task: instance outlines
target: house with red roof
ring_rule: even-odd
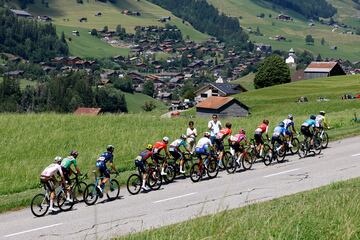
[[[338,62],[311,62],[308,66],[304,71],[304,78],[307,79],[318,78],[334,76],[342,75],[346,75],[345,71],[342,68]]]
[[[250,108],[235,98],[231,97],[227,97],[211,96],[196,105],[196,108],[197,116],[205,116],[207,117],[216,114],[223,117],[243,117],[248,116]]]

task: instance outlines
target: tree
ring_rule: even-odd
[[[316,61],[320,62],[321,60],[322,62],[322,58],[320,54],[318,54],[316,58]]]
[[[108,30],[108,26],[104,26],[103,31],[104,32],[108,32],[109,28]]]
[[[156,105],[152,102],[154,101],[146,101],[142,107],[143,110],[149,112],[155,109],[156,107]]]
[[[99,88],[96,94],[96,99],[97,105],[103,109],[103,111],[108,112],[128,112],[127,107],[125,99],[125,96],[118,90],[114,88]]]
[[[268,57],[261,63],[257,73],[256,72],[254,83],[256,89],[261,88],[290,82],[291,81],[289,68],[282,58],[276,55],[271,55],[273,56]]]
[[[313,39],[312,35],[307,35],[305,39],[306,44],[309,45],[313,45],[314,43],[314,37]]]
[[[150,80],[149,80],[145,82],[143,88],[143,93],[149,96],[153,97],[154,95],[154,85],[152,81]]]
[[[325,39],[323,37],[321,40],[321,45],[324,45],[325,43]]]

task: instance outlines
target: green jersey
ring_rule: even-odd
[[[75,158],[71,156],[68,157],[63,159],[61,163],[61,166],[66,169],[69,169],[72,163],[75,166],[73,167],[77,167],[77,163]]]

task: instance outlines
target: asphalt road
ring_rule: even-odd
[[[296,156],[288,157],[285,163],[271,165],[267,167],[260,163],[254,165],[252,171],[240,172],[230,175],[225,172],[220,173],[217,178],[196,183],[192,183],[190,179],[179,179],[168,185],[163,185],[161,189],[157,191],[130,196],[125,187],[120,192],[121,198],[111,202],[103,202],[89,207],[82,203],[75,205],[72,211],[53,215],[49,215],[39,218],[34,217],[29,209],[4,214],[0,214],[0,239],[106,239],[112,237],[159,227],[232,208],[236,208],[257,202],[264,201],[315,188],[335,182],[360,176],[360,136],[330,143],[328,148],[323,151],[319,156],[300,159]]]

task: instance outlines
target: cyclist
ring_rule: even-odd
[[[224,140],[226,137],[231,135],[232,131],[231,129],[232,125],[231,123],[227,122],[225,126],[225,128],[221,129],[216,135],[215,142],[216,150],[219,151],[219,157],[218,155],[219,164],[220,164],[222,157],[223,159],[224,145]]]
[[[78,168],[77,163],[78,151],[74,150],[73,149],[70,153],[70,155],[62,160],[61,165],[62,169],[66,182],[67,201],[72,202],[72,200],[70,197],[70,186],[71,184],[70,175],[75,172],[71,169],[71,165],[73,165],[74,166],[76,170],[76,174],[81,175],[81,173],[79,167]]]
[[[328,126],[327,120],[325,116],[325,111],[320,111],[318,116],[317,114],[315,121],[316,121],[316,128],[317,128],[321,129],[325,127],[326,129],[330,129],[329,124]]]
[[[284,139],[286,134],[286,130],[284,122],[280,122],[279,125],[274,128],[274,131],[271,139],[271,143],[273,147],[274,150],[278,151],[282,148],[284,143],[283,139]],[[276,150],[275,147],[275,143],[276,141],[279,145],[279,146]]]
[[[189,127],[187,129],[186,134],[187,138],[186,140],[188,144],[190,149],[191,149],[191,152],[194,152],[195,144],[196,144],[197,130],[198,129],[194,128],[194,122],[192,121],[189,122]]]
[[[263,154],[264,142],[262,138],[262,134],[264,133],[266,134],[266,138],[269,139],[268,132],[269,125],[269,121],[266,119],[264,119],[262,123],[256,128],[254,136],[255,142],[256,143],[258,152],[260,152],[260,156],[264,155]]]
[[[42,172],[40,176],[40,181],[44,186],[50,193],[50,205],[49,210],[51,211],[55,211],[53,205],[55,197],[55,186],[57,182],[56,177],[56,173],[58,173],[61,177],[61,184],[65,186],[65,180],[61,165],[60,166],[62,158],[58,156],[56,156],[53,163],[46,167]]]
[[[285,126],[284,126],[286,130],[285,137],[287,139],[288,143],[288,145],[290,148],[293,147],[291,141],[291,139],[293,135],[293,133],[297,133],[296,132],[293,119],[293,115],[291,114],[289,114],[287,119],[284,119],[283,122]]]
[[[240,128],[239,133],[234,135],[235,136],[230,136],[230,138],[228,139],[230,147],[230,152],[234,157],[237,152],[243,153],[245,148],[244,145],[249,142],[248,141],[246,135],[246,131],[242,128]],[[240,159],[241,158],[238,158],[238,162]]]
[[[212,114],[212,120],[210,120],[208,124],[208,128],[210,132],[210,139],[213,145],[216,138],[217,133],[221,130],[222,126],[220,121],[218,121],[218,117],[215,113],[213,116]]]
[[[178,139],[177,139],[170,144],[169,149],[170,154],[172,155],[175,161],[179,160],[180,158],[180,173],[184,174],[185,173],[184,166],[184,159],[183,154],[185,154],[181,151],[180,147],[183,146],[187,152],[191,152],[191,151],[188,147],[185,141],[186,141],[187,136],[185,135],[180,135],[182,136]]]
[[[167,158],[170,158],[170,154],[167,148],[167,145],[169,141],[169,138],[165,136],[166,137],[163,137],[162,141],[156,142],[153,146],[153,159],[156,165],[160,161],[158,160],[163,161],[161,171],[161,175],[166,175],[168,174],[164,171],[166,164],[167,166]],[[164,149],[165,155],[167,156],[163,156],[159,153]]]
[[[113,156],[114,146],[112,145],[108,145],[106,149],[107,149],[107,151],[101,154],[99,158],[96,161],[96,166],[98,169],[100,174],[101,175],[99,176],[104,178],[99,182],[97,187],[97,191],[101,198],[103,195],[103,191],[106,183],[110,178],[110,171],[107,167],[107,163],[108,161],[111,167],[114,172],[118,173],[118,172],[113,162],[114,154]]]
[[[305,137],[306,138],[310,138],[310,144],[312,147],[313,143],[313,132],[316,126],[316,117],[315,115],[311,115],[309,119],[304,122],[301,126],[301,132]],[[310,130],[311,126],[313,129],[313,131]]]
[[[142,188],[144,191],[148,191],[149,189],[146,185],[146,181],[148,176],[146,170],[148,166],[147,159],[151,158],[153,155],[152,148],[153,148],[152,144],[148,144],[145,150],[139,153],[135,160],[135,166],[139,168],[143,176]]]
[[[205,132],[204,135],[204,137],[200,138],[195,148],[195,152],[199,161],[203,160],[202,159],[202,155],[209,156],[210,152],[210,150],[213,146],[210,139],[211,134],[209,132]]]

